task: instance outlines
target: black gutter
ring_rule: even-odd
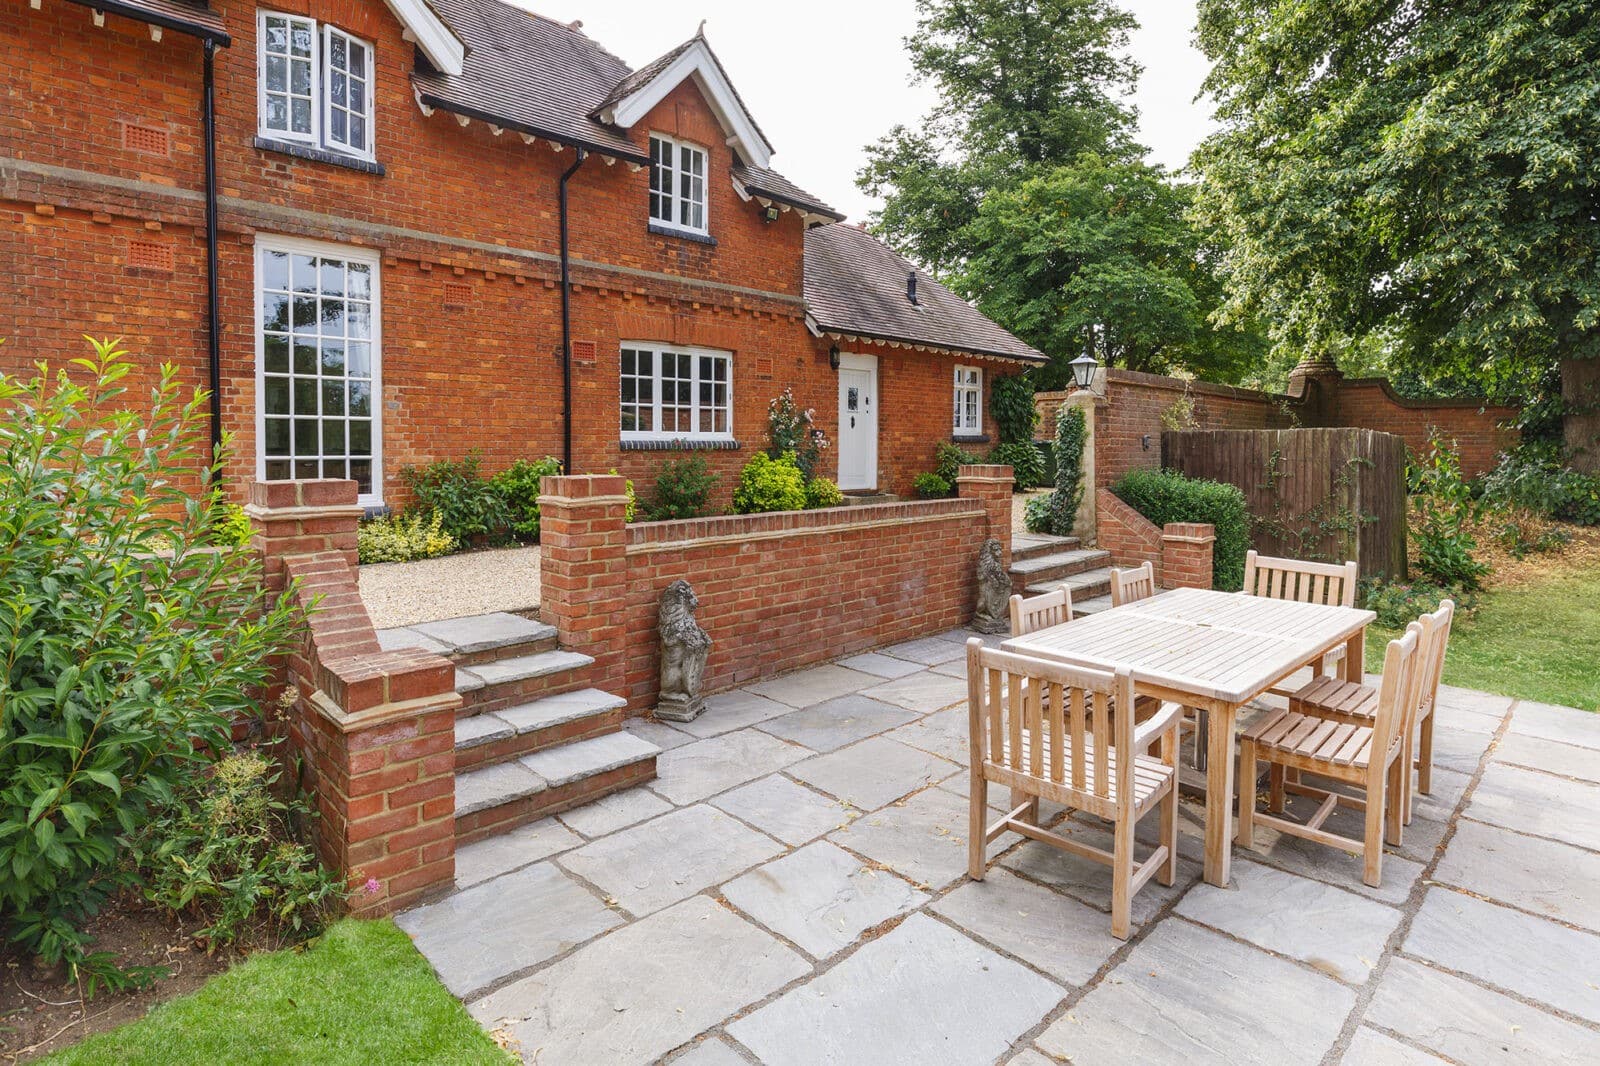
[[[509,118],[445,99],[418,86],[419,100],[424,105],[505,129],[603,156],[607,156],[648,167],[651,162],[649,155],[639,154],[636,149],[625,149],[589,141],[568,134],[552,132]]]
[[[856,328],[824,325],[819,321],[816,326],[822,334],[837,333],[870,341],[887,343],[894,342],[907,345],[919,345],[938,349],[951,354],[967,354],[1037,365],[1049,363],[1049,357],[1042,354],[1032,356],[984,349],[966,345],[956,345],[923,339],[876,333]]]
[[[571,293],[569,239],[568,183],[588,157],[587,150],[578,148],[576,161],[562,173],[559,183],[559,213],[562,351],[563,419],[563,473],[572,474],[572,428],[573,424],[570,298]]]
[[[222,440],[221,374],[220,369],[220,318],[218,288],[218,224],[215,111],[214,56],[216,42],[208,37],[203,43],[203,134],[204,144],[208,349],[212,456],[211,461],[215,462]]]
[[[835,222],[842,222],[847,217],[830,207],[816,203],[809,203],[787,195],[769,190],[755,184],[744,183],[745,192],[753,196],[758,196],[815,215],[832,219]]]

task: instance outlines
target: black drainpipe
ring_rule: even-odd
[[[588,157],[586,151],[578,147],[576,161],[560,176],[559,189],[560,261],[561,303],[563,410],[563,473],[572,474],[572,384],[570,295],[571,291],[569,246],[568,183]]]
[[[204,41],[203,120],[205,187],[209,374],[212,463],[222,442],[222,415],[220,393],[220,317],[218,298],[218,241],[214,74],[214,60],[215,42],[209,38]]]

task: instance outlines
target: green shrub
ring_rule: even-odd
[[[733,495],[733,511],[741,514],[777,511],[794,511],[803,509],[806,504],[805,480],[792,453],[786,453],[775,460],[764,453],[756,453],[741,471],[739,487]]]
[[[933,473],[943,480],[946,484],[952,487],[956,484],[960,466],[965,465],[981,464],[984,460],[982,456],[960,448],[949,442],[941,442],[937,447]]]
[[[808,480],[812,477],[820,461],[821,453],[830,445],[825,432],[814,424],[815,412],[811,409],[801,409],[795,402],[791,388],[785,388],[784,392],[769,402],[769,436],[768,457],[777,460],[787,453],[792,453],[803,477]]]
[[[511,513],[500,493],[481,474],[481,454],[473,450],[462,460],[438,460],[421,468],[406,466],[399,474],[414,498],[412,512],[435,513],[440,516],[443,530],[462,546],[468,545],[475,537],[502,538],[511,523]]]
[[[493,475],[489,480],[490,485],[501,501],[511,532],[519,539],[525,542],[537,541],[539,532],[539,508],[540,482],[543,477],[560,475],[562,471],[561,461],[549,456],[539,460],[518,459],[505,469]],[[499,530],[490,530],[496,535]]]
[[[844,502],[844,495],[834,482],[828,479],[817,477],[806,483],[806,509],[818,509],[842,506]]]
[[[1453,598],[1460,613],[1470,611],[1477,600],[1470,592],[1421,582],[1397,583],[1376,580],[1362,583],[1360,599],[1363,607],[1376,613],[1378,626],[1390,629],[1401,629],[1424,614],[1436,611],[1444,598]]]
[[[1030,379],[1024,375],[993,377],[990,389],[990,412],[995,420],[1000,442],[1005,444],[1030,442],[1040,419],[1034,399],[1034,387]]]
[[[1041,454],[1032,442],[1001,443],[993,449],[988,458],[989,463],[1012,466],[1015,491],[1025,491],[1036,487],[1042,483],[1044,463]]]
[[[663,462],[658,472],[653,498],[645,513],[646,520],[655,521],[696,518],[706,515],[710,510],[710,501],[718,476],[710,471],[705,459],[697,454],[683,458]]]
[[[459,549],[457,542],[442,529],[442,517],[438,514],[411,513],[403,516],[387,515],[365,520],[358,527],[358,559],[361,564],[410,561],[447,555]]]
[[[1113,486],[1113,493],[1159,527],[1171,522],[1208,523],[1214,527],[1213,564],[1213,587],[1234,592],[1242,587],[1245,556],[1248,550],[1249,522],[1243,493],[1236,486],[1203,479],[1190,479],[1174,471],[1136,470],[1130,472]]]
[[[1409,539],[1416,565],[1421,574],[1442,585],[1472,590],[1480,589],[1491,568],[1473,557],[1479,546],[1469,527],[1482,509],[1473,496],[1472,488],[1461,474],[1458,453],[1447,443],[1436,435],[1430,441],[1430,454],[1409,464],[1407,474],[1408,486],[1413,493],[1409,530]]]
[[[253,529],[252,523],[240,505],[228,502],[219,502],[216,507],[209,537],[211,543],[221,546],[232,547],[249,547]]]
[[[216,493],[193,484],[210,451],[206,396],[183,397],[177,367],[164,365],[145,405],[136,411],[120,382],[135,366],[114,342],[94,342],[95,358],[74,361],[78,376],[41,370],[29,381],[0,375],[0,508],[7,542],[0,559],[0,825],[0,924],[23,949],[94,983],[127,984],[127,977],[104,952],[90,954],[82,923],[115,890],[138,878],[122,861],[126,842],[230,746],[235,721],[261,715],[256,696],[272,676],[272,664],[292,649],[301,620],[289,597],[267,597],[255,553],[211,540],[218,522]],[[206,478],[213,481],[226,457],[217,457]]]
[[[1600,476],[1582,474],[1564,467],[1548,451],[1526,448],[1502,454],[1495,469],[1481,479],[1479,486],[1484,502],[1490,506],[1523,508],[1546,518],[1568,521],[1587,526],[1600,525]]]
[[[1054,493],[1045,493],[1032,496],[1026,501],[1024,508],[1024,523],[1027,530],[1032,533],[1049,533],[1053,527],[1051,511]]]
[[[1050,498],[1050,520],[1047,532],[1060,536],[1070,536],[1075,525],[1084,493],[1083,455],[1087,440],[1088,430],[1083,408],[1062,404],[1058,412],[1054,451],[1056,468],[1055,489]]]
[[[919,498],[926,499],[935,499],[949,497],[953,492],[951,483],[935,472],[925,472],[917,475],[913,483],[915,491]]]

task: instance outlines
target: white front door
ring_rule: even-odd
[[[873,356],[842,354],[840,358],[838,425],[839,487],[843,490],[876,490],[878,481],[877,462],[877,359]]]

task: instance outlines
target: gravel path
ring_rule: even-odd
[[[367,564],[358,568],[358,586],[375,628],[382,629],[498,611],[520,612],[540,605],[540,549],[535,546],[478,551],[404,563]]]

